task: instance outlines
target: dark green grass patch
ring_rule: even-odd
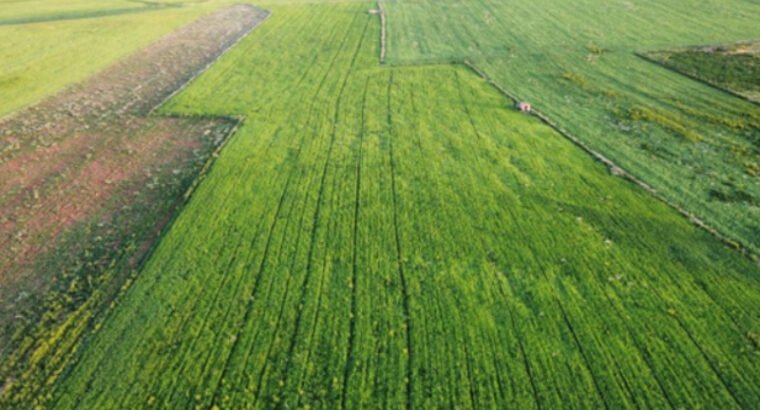
[[[724,46],[699,47],[667,51],[659,51],[646,53],[643,55],[674,70],[707,82],[719,88],[725,89],[756,102],[760,102],[760,42],[745,42]]]

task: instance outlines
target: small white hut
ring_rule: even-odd
[[[526,102],[520,102],[517,104],[517,108],[522,112],[525,113],[529,113],[532,111],[532,107],[530,103]]]

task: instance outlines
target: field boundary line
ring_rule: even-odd
[[[413,381],[415,373],[415,350],[412,335],[413,331],[409,289],[404,267],[404,260],[399,218],[398,191],[396,180],[396,163],[393,146],[394,130],[392,103],[393,72],[391,70],[387,87],[386,118],[387,123],[389,162],[391,181],[391,187],[393,215],[393,222],[396,250],[396,262],[401,286],[402,306],[404,317],[406,344],[406,371],[405,377],[406,399],[406,409],[414,409],[414,386]]]
[[[377,8],[379,12],[381,28],[380,39],[380,64],[385,64],[386,48],[386,41],[387,35],[385,11],[383,7],[383,3],[382,0],[378,0],[377,4]]]
[[[760,258],[756,252],[739,240],[725,235],[705,222],[697,216],[661,194],[654,188],[618,165],[610,159],[595,150],[578,138],[557,124],[540,111],[533,107],[531,114],[590,155],[596,160],[608,167],[610,174],[620,177],[636,185],[663,203],[667,205],[688,219],[690,223],[706,231],[725,245],[760,265]],[[492,86],[500,93],[517,104],[523,100],[497,83],[487,74],[470,61],[466,59],[461,63]]]
[[[702,84],[727,95],[741,99],[754,105],[760,106],[760,101],[753,100],[748,97],[727,88],[725,88],[694,75],[684,72],[646,55],[646,52],[640,52],[636,51],[633,54],[643,60],[650,63],[661,67],[671,72],[685,77]],[[666,52],[670,50],[662,50]],[[651,52],[657,52],[656,50]]]

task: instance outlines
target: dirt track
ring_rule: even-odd
[[[0,286],[0,311],[9,308],[16,283],[35,283],[31,288],[44,288],[55,272],[36,263],[40,256],[50,251],[67,232],[84,223],[106,224],[140,197],[142,202],[154,198],[166,202],[162,192],[168,186],[182,183],[226,136],[236,123],[229,118],[164,118],[148,115],[158,104],[190,80],[266,17],[266,12],[247,5],[235,5],[202,18],[182,28],[89,79],[35,105],[0,120]],[[156,212],[146,216],[156,225],[166,220],[172,206],[157,206]]]

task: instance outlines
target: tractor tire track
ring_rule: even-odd
[[[246,308],[242,320],[242,324],[248,323],[253,304],[261,277],[264,275],[264,271],[268,258],[275,229],[279,220],[279,215],[283,207],[284,201],[294,173],[293,169],[287,179],[279,199],[269,231],[266,242],[262,259],[258,269],[258,273],[254,282],[251,293],[246,304]],[[240,328],[236,334],[233,344],[222,366],[223,370],[213,391],[215,392],[211,401],[212,405],[219,402],[219,395],[221,392],[221,388],[224,381],[230,368],[231,361],[237,351],[241,339],[240,334],[243,328]]]
[[[202,368],[201,374],[207,374],[208,367],[210,362],[213,357],[212,355],[214,348],[221,345],[221,341],[224,335],[222,332],[216,332],[215,337],[210,349],[205,356]],[[266,218],[259,218],[250,243],[246,249],[255,249],[261,237],[263,223]],[[232,295],[237,295],[246,277],[242,272],[238,276],[233,289]],[[222,323],[226,323],[230,322],[229,317],[234,304],[228,303],[226,308],[222,316]],[[169,397],[173,400],[180,382],[178,378],[172,387]],[[234,261],[238,259],[239,251],[239,247],[232,254],[232,260],[229,264],[227,271],[231,269]],[[262,155],[266,155],[271,147],[271,141],[263,151]],[[216,306],[216,301],[209,308],[209,314],[215,310]],[[207,327],[208,319],[204,319],[202,329]],[[250,259],[247,259],[246,266],[250,266],[251,262]],[[275,135],[280,132],[281,127],[275,131]],[[196,338],[193,343],[193,345],[199,340]],[[193,347],[188,351],[192,352],[195,348]],[[183,365],[187,363],[187,361],[183,361]],[[275,179],[273,177],[270,182]]]
[[[345,90],[349,80],[354,72],[357,59],[367,37],[367,33],[371,20],[367,18],[358,41],[345,76],[341,85],[335,105],[335,109],[331,134],[331,141],[328,155],[328,159],[325,163],[323,178],[327,176],[328,167],[332,153],[332,149],[338,133],[338,125],[340,122],[340,111],[342,107]],[[315,310],[315,315],[311,332],[309,339],[309,345],[307,352],[306,362],[308,363],[311,357],[314,346],[314,339],[319,323],[322,301],[327,259],[324,259],[323,264],[318,295],[317,306]],[[304,384],[306,368],[299,377],[299,389]],[[332,192],[335,192],[335,185],[338,183],[337,178],[333,178],[333,187]],[[300,395],[296,405],[300,406]],[[323,197],[320,190],[320,198]],[[364,125],[362,118],[362,129]],[[286,372],[286,381],[288,376]],[[368,78],[365,87],[368,83]]]
[[[204,330],[208,327],[209,319],[214,311],[218,308],[218,301],[223,289],[226,289],[227,280],[233,281],[233,276],[230,272],[236,261],[241,246],[236,246],[233,256],[227,264],[225,279],[216,290],[215,295],[206,312],[202,320],[202,324],[197,335],[193,340],[186,352],[194,352],[198,342],[201,338]],[[181,380],[178,377],[174,382],[169,390],[169,402],[173,401]],[[259,239],[263,223],[262,218],[257,225],[255,231],[254,238],[249,246],[254,247]],[[183,375],[188,363],[187,354],[181,354],[182,362],[178,375]],[[244,275],[240,274],[233,287],[234,291],[233,294],[237,294],[237,291],[243,281]],[[233,304],[228,303],[222,320],[226,323],[229,313],[233,306]],[[216,336],[214,343],[211,344],[212,347],[219,345],[219,340],[222,336],[220,331]],[[211,351],[209,351],[204,361],[203,368],[206,368],[209,359],[211,355]]]
[[[216,348],[221,345],[223,335],[220,331],[216,335],[211,345],[211,348],[206,355],[202,366],[201,367],[202,370],[200,374],[203,375],[208,374],[209,367],[213,358],[213,353]],[[248,249],[254,249],[262,237],[264,218],[260,218]],[[228,319],[235,304],[228,303],[223,315],[222,316],[222,323],[227,323],[232,321]],[[241,273],[238,277],[234,287],[233,295],[237,295],[246,277],[247,276]],[[171,389],[170,397],[173,399],[175,394],[177,394],[178,385],[179,381],[177,380],[174,384]],[[246,268],[251,265],[250,258],[247,258]]]
[[[593,372],[590,360],[578,337],[574,328],[559,298],[555,297],[555,300],[562,315],[563,319],[575,342],[575,344],[579,351],[584,361],[585,366],[590,374],[596,391],[602,401],[605,409],[609,410],[610,408],[606,398],[594,372]]]
[[[356,333],[356,324],[358,313],[358,297],[357,293],[358,281],[358,263],[359,221],[361,201],[361,189],[362,167],[364,143],[364,136],[366,132],[366,104],[370,78],[368,77],[365,82],[362,100],[359,140],[358,149],[355,155],[356,164],[355,169],[355,202],[353,226],[352,232],[353,238],[351,284],[352,284],[349,332],[346,355],[343,382],[343,388],[341,396],[341,409],[346,409],[347,390],[354,358],[353,359]]]
[[[269,360],[275,345],[282,321],[287,303],[290,287],[290,283],[293,277],[292,273],[288,277],[285,293],[281,301],[280,310],[276,322],[274,331],[265,355],[264,364],[258,374],[256,388],[254,392],[257,396],[261,394],[264,378],[270,362]],[[294,249],[296,254],[291,257],[289,273],[294,271],[297,260],[297,252],[301,243],[303,229],[306,219],[306,204],[304,203],[302,210],[297,237]],[[249,358],[251,353],[253,353],[253,349],[249,349],[242,363],[248,363]],[[253,347],[261,332],[261,329],[258,329],[254,338]],[[310,192],[313,179],[309,181],[306,192]]]
[[[648,350],[641,343],[636,332],[628,324],[619,308],[617,307],[607,293],[603,292],[603,293],[620,320],[626,328],[634,344],[640,355],[646,364],[661,393],[672,410],[677,408],[673,400],[665,387],[664,383],[655,368],[653,362],[653,360]]]
[[[413,384],[414,348],[412,337],[412,323],[408,285],[403,264],[403,258],[397,200],[398,194],[396,180],[395,160],[394,156],[393,131],[392,98],[391,90],[393,85],[393,79],[394,71],[390,72],[387,90],[387,111],[386,116],[388,137],[389,141],[389,158],[391,174],[392,202],[395,238],[397,257],[397,268],[402,290],[402,303],[405,320],[405,327],[407,351],[407,365],[405,382],[406,386],[406,409],[414,408]]]
[[[683,322],[677,314],[670,315],[678,324],[680,329],[687,337],[691,343],[698,351],[720,382],[727,393],[731,396],[732,400],[736,403],[739,408],[744,408],[743,402],[739,398],[734,390],[717,367],[711,357],[707,353],[701,343],[698,342],[690,330]],[[652,291],[665,307],[669,305],[656,288],[651,287]]]
[[[510,299],[503,288],[504,284],[500,277],[496,276],[497,288],[502,297],[502,299],[507,306],[506,309],[509,315],[511,328],[514,335],[522,357],[522,364],[530,383],[531,389],[536,406],[539,410],[543,409],[542,402],[533,373],[523,342],[523,338],[521,334],[517,329],[516,322],[513,310],[509,307]]]

